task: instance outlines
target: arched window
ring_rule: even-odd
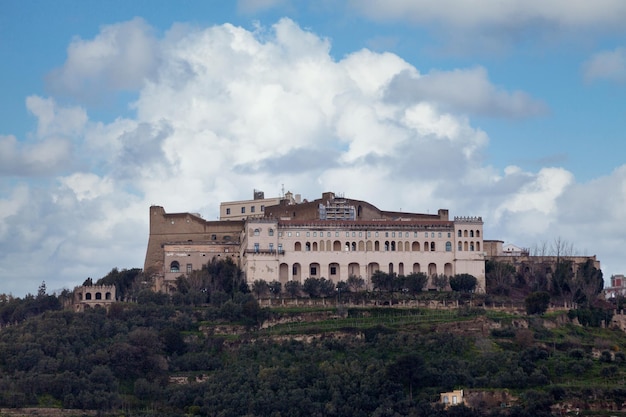
[[[476,237],[480,237],[480,230],[476,230],[476,234],[475,235]]]
[[[311,251],[311,244],[310,242],[306,242],[305,247],[305,251]]]
[[[100,292],[96,292],[95,295],[95,299],[97,300],[101,300],[102,298],[102,293]]]
[[[269,236],[273,236],[274,235],[274,231],[271,227],[268,231]]]
[[[351,249],[352,251],[356,251],[357,250],[356,243],[357,242],[352,242],[351,245]]]
[[[254,228],[254,236],[259,236],[260,232],[260,229],[256,228],[255,230]]]
[[[303,250],[301,248],[301,242],[295,242],[294,247],[294,251],[299,251]]]
[[[458,230],[458,237],[462,237],[462,231],[460,230]]]
[[[175,261],[173,261],[170,265],[170,272],[180,272],[180,266],[179,262]]]
[[[470,237],[474,237],[474,231],[472,230],[470,230]]]
[[[452,245],[450,241],[447,241],[445,245],[445,249],[447,253],[448,252],[452,251]]]
[[[430,248],[429,242],[424,242],[424,247],[423,245],[424,251],[429,251],[429,246]]]
[[[458,251],[462,251],[462,242],[458,242],[458,249],[457,249]]]
[[[464,237],[468,237],[468,231],[466,230],[464,230]]]
[[[396,251],[396,243],[397,242],[393,241],[391,243],[391,251]]]
[[[431,242],[430,245],[430,251],[435,251],[435,242]]]
[[[471,242],[470,245],[470,251],[474,251],[474,242]]]
[[[108,291],[105,295],[105,299],[107,300],[111,300],[111,293],[109,292]]]
[[[385,241],[384,246],[384,251],[389,251],[390,247],[389,246],[389,241]]]
[[[91,292],[90,294],[89,292],[85,294],[85,299],[87,300],[91,300],[92,298]]]

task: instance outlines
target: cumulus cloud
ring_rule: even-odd
[[[51,289],[79,284],[89,276],[97,279],[112,268],[142,266],[148,234],[148,208],[152,203],[164,206],[167,212],[201,212],[208,220],[217,218],[220,202],[249,198],[253,189],[265,190],[267,196],[277,196],[282,186],[311,200],[325,191],[344,192],[348,197],[370,201],[382,209],[430,212],[449,207],[452,215],[483,215],[487,239],[521,238],[523,247],[560,229],[559,222],[574,223],[566,213],[587,202],[577,198],[573,174],[557,167],[529,173],[511,166],[502,173],[485,163],[483,156],[489,145],[489,135],[471,122],[474,114],[524,118],[544,111],[542,104],[521,92],[509,92],[492,85],[482,68],[461,69],[451,72],[423,72],[396,55],[360,49],[337,60],[331,56],[331,42],[284,18],[268,29],[250,31],[228,24],[204,28],[176,25],[160,39],[145,36],[153,31],[142,21],[133,21],[105,27],[93,40],[78,40],[60,74],[77,73],[76,95],[89,86],[82,81],[104,79],[120,88],[131,85],[139,91],[133,104],[134,116],[106,122],[87,119],[84,109],[59,106],[53,99],[31,97],[26,104],[38,121],[34,141],[19,142],[14,136],[0,136],[0,173],[34,172],[38,166],[66,167],[38,183],[0,183],[0,235],[9,239],[0,239],[0,274],[11,278],[16,264],[25,266],[18,272],[24,279],[5,291],[34,291],[44,278]],[[126,76],[113,76],[111,57],[124,57],[130,47],[111,41],[126,30],[151,44],[150,59],[141,59]],[[85,68],[74,62],[88,45],[108,51]],[[595,185],[600,189],[624,185],[624,169]],[[606,225],[623,215],[606,212],[602,222]],[[71,164],[72,151],[81,158],[80,167]],[[451,87],[467,84],[462,97]],[[614,204],[623,204],[623,192]]]
[[[93,40],[73,39],[67,50],[67,59],[63,66],[52,71],[48,77],[48,84],[52,91],[82,99],[87,98],[91,99],[110,90],[122,90],[133,91],[141,88],[146,79],[153,75],[158,61],[157,44],[151,27],[141,18],[136,18],[130,21],[111,25],[103,26],[99,34]]]
[[[600,80],[605,79],[611,81],[622,83],[626,82],[626,48],[621,47],[611,51],[603,51],[595,54],[587,61],[583,65],[583,70],[584,78],[588,81]]]
[[[387,99],[391,101],[416,102],[424,101],[433,103],[444,109],[449,109],[462,113],[485,116],[517,118],[541,115],[546,113],[547,107],[544,103],[531,97],[522,91],[507,92],[491,84],[488,79],[487,71],[481,67],[467,69],[459,69],[451,71],[432,71],[426,75],[422,75],[409,71],[403,72],[394,77],[387,90]]]

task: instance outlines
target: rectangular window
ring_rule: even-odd
[[[330,275],[336,275],[336,268],[335,266],[331,266],[330,269]]]
[[[362,237],[363,236],[363,232],[361,230],[359,233],[359,237]]]
[[[313,237],[317,237],[317,232],[313,232]]]
[[[270,252],[273,252],[274,248],[272,247],[274,246],[273,243],[269,243],[269,248]]]
[[[192,271],[192,264],[186,264],[186,269],[187,273],[191,273]]]
[[[264,212],[264,207],[265,209],[264,205],[261,205],[260,207],[260,211],[263,212]]]
[[[352,237],[356,237],[356,232],[352,232]]]
[[[296,237],[299,237],[300,236],[300,232],[296,232]]]
[[[306,233],[306,237],[309,237],[310,236],[310,232],[307,231]]]
[[[439,239],[440,238],[442,237],[442,233],[440,231],[438,234]]]
[[[435,233],[433,231],[431,234],[432,239],[433,238],[435,237]]]
[[[451,232],[448,232],[447,237],[450,238],[451,238]]]
[[[216,240],[217,238],[216,234],[212,234],[211,236],[211,240]]]
[[[290,237],[292,236],[292,232],[287,232],[287,236]]]
[[[377,230],[375,233],[375,237],[379,237],[379,233]]]
[[[392,232],[392,237],[396,237],[396,232]]]
[[[311,266],[310,269],[310,275],[312,276],[316,276],[317,274],[317,268],[315,266]]]
[[[254,243],[254,252],[257,253],[258,253],[260,249],[259,244],[260,243]]]
[[[278,244],[278,253],[282,253],[283,251],[283,246],[282,244]]]
[[[231,209],[230,208],[226,208],[226,214],[229,215],[231,214]]]
[[[278,236],[281,237],[283,236],[282,230],[281,232],[278,232]]]
[[[416,237],[418,237],[418,232],[414,232],[414,237],[418,238]]]
[[[385,232],[385,237],[389,237],[389,232]]]
[[[245,207],[241,207],[241,213],[244,214],[245,214]]]
[[[255,206],[251,206],[250,211],[252,213],[256,212],[255,211]]]
[[[405,235],[406,238],[410,237],[409,236],[409,232],[406,232]]]
[[[350,233],[348,232],[346,232],[346,237],[349,237],[350,235]]]
[[[335,232],[335,237],[339,237],[339,232]]]

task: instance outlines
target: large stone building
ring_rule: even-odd
[[[242,268],[248,283],[258,279],[302,282],[309,277],[324,277],[335,282],[347,280],[350,275],[361,277],[370,285],[372,273],[379,271],[401,274],[420,272],[430,275],[444,274],[449,276],[462,273],[473,274],[478,280],[478,291],[485,292],[483,222],[481,217],[456,217],[450,220],[448,210],[439,210],[437,214],[427,214],[383,211],[365,201],[349,199],[329,192],[312,201],[301,201],[300,197],[288,193],[274,205],[264,205],[269,201],[255,191],[255,200],[222,203],[220,210],[228,208],[239,212],[236,220],[205,221],[198,215],[187,213],[167,214],[161,206],[150,206],[150,234],[144,269],[155,276],[158,290],[170,291],[177,277],[200,268],[214,257],[230,257]]]

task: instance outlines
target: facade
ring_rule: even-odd
[[[279,204],[282,198],[278,197],[270,198],[265,199],[263,191],[254,190],[252,200],[246,200],[226,202],[220,203],[220,220],[244,220],[249,217],[261,217],[265,216],[265,208],[271,206]],[[286,198],[291,198],[290,193],[287,193]]]
[[[150,207],[150,235],[144,270],[153,272],[158,290],[169,291],[177,278],[201,267],[215,257],[228,256],[240,266],[248,283],[258,280],[286,282],[292,280],[302,282],[309,277],[330,279],[334,282],[345,281],[351,276],[362,277],[369,286],[374,271],[405,275],[415,272],[423,272],[430,276],[437,274],[452,275],[466,273],[473,275],[478,279],[478,291],[485,292],[483,222],[481,217],[456,217],[450,221],[448,210],[441,209],[435,214],[427,214],[383,211],[364,201],[349,199],[331,192],[324,193],[321,198],[311,201],[304,201],[288,192],[277,204],[261,206],[261,202],[268,202],[260,192],[255,192],[255,200],[221,203],[220,211],[231,208],[230,215],[225,210],[221,221],[208,222],[196,215],[187,213],[167,214],[161,206]],[[229,221],[234,210],[240,212]]]
[[[626,296],[626,279],[623,274],[618,274],[611,276],[611,283],[610,287],[604,289],[605,299],[613,299],[620,296]]]
[[[116,287],[113,285],[97,285],[93,286],[80,286],[75,288],[73,294],[74,298],[73,307],[76,312],[82,312],[86,309],[91,308],[107,308],[116,301]]]
[[[463,390],[456,390],[440,394],[440,401],[445,407],[457,405],[464,404],[464,394]]]

